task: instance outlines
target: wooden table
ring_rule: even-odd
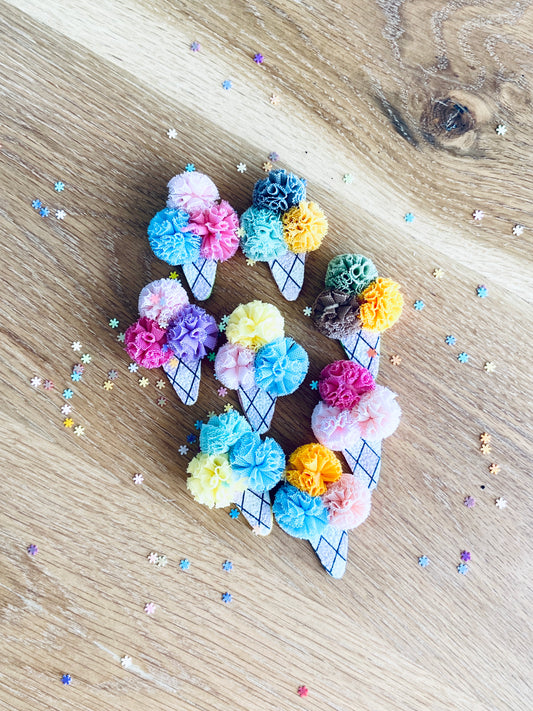
[[[531,709],[531,508],[528,476],[531,464],[531,58],[533,13],[528,3],[354,2],[253,2],[14,0],[0,3],[2,26],[0,133],[2,264],[2,471],[0,496],[2,648],[0,707],[12,710],[136,711],[140,709],[382,711]],[[250,204],[252,187],[271,151],[279,152],[278,164],[308,178],[308,193],[328,214],[330,229],[326,244],[309,258],[305,287],[296,303],[283,302],[264,264],[248,267],[242,254],[220,266],[214,295],[206,306],[218,318],[255,296],[278,304],[287,319],[287,331],[306,346],[312,360],[309,378],[297,394],[279,401],[272,431],[287,451],[311,439],[310,415],[318,397],[308,386],[327,362],[343,356],[339,344],[320,337],[302,312],[322,287],[327,261],[340,252],[357,251],[372,257],[382,275],[401,281],[407,304],[401,322],[384,336],[380,382],[397,391],[404,415],[399,431],[384,444],[384,464],[370,519],[350,535],[350,555],[344,580],[327,577],[310,547],[276,529],[267,539],[254,536],[245,521],[197,505],[185,489],[187,456],[177,453],[197,421],[236,397],[219,398],[211,366],[205,365],[200,400],[188,409],[166,387],[167,406],[157,407],[159,372],[149,372],[150,386],[142,390],[116,335],[137,317],[136,297],[144,284],[171,271],[149,251],[145,225],[164,202],[166,182],[189,162],[210,175],[240,213]],[[70,349],[77,339],[92,358],[72,399],[74,423],[86,428],[80,437],[63,426],[61,394],[80,355]],[[145,559],[152,550],[167,556],[169,565],[158,569]],[[464,549],[472,553],[467,576],[456,572]],[[110,368],[120,373],[111,392],[101,387]],[[492,434],[490,455],[480,453],[479,434]],[[29,386],[33,376],[54,381],[53,390]],[[31,207],[36,198],[51,211],[47,218]],[[158,606],[151,618],[142,609],[149,600]],[[477,298],[477,285],[487,285],[488,297]],[[220,602],[225,590],[234,596],[230,606]],[[462,505],[466,495],[476,498],[474,509]],[[136,471],[145,476],[142,486],[131,482]],[[425,570],[417,564],[422,554],[431,561]],[[231,574],[221,569],[226,558],[234,564]],[[402,356],[399,367],[388,362],[391,354]],[[297,695],[300,684],[309,688],[307,699]]]

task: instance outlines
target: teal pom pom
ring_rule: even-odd
[[[300,386],[306,375],[309,364],[309,359],[305,350],[291,338],[286,337],[277,339],[261,347],[257,353],[255,360],[255,378],[257,386],[273,396],[279,396],[291,394]]]
[[[195,262],[200,256],[201,237],[191,232],[186,231],[189,221],[189,214],[183,210],[166,208],[157,213],[150,222],[147,231],[151,248],[158,258],[174,266]]]
[[[268,261],[286,253],[287,246],[283,236],[283,229],[281,220],[278,214],[266,209],[261,209],[251,206],[241,217],[241,226],[244,231],[240,244],[242,250],[247,257],[255,261]]]
[[[257,432],[249,432],[241,437],[230,451],[230,464],[237,478],[248,478],[248,487],[259,493],[270,490],[280,481],[285,468],[285,455],[280,445],[273,438],[267,437],[263,442]]]
[[[272,509],[278,525],[287,533],[294,537],[304,539],[311,539],[321,535],[324,531],[328,524],[328,512],[320,497],[313,497],[293,486],[285,483],[276,493]]]
[[[200,450],[209,454],[218,454],[228,452],[231,447],[236,444],[242,436],[251,431],[251,427],[244,417],[234,410],[232,410],[219,416],[212,416],[206,424],[203,424],[200,433]]]
[[[253,205],[257,208],[264,208],[278,213],[286,211],[306,198],[306,180],[299,178],[283,169],[277,169],[270,172],[266,178],[257,182],[254,187],[253,194]]]
[[[359,294],[372,282],[378,277],[377,269],[371,260],[364,256],[359,254],[345,254],[334,257],[328,264],[325,280],[326,289],[335,289],[354,294]]]

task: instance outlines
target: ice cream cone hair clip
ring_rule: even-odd
[[[173,266],[181,266],[192,293],[197,300],[206,300],[210,295],[214,285],[218,262],[225,261],[234,255],[239,245],[238,229],[239,225],[237,214],[228,202],[220,199],[217,187],[209,177],[193,170],[175,176],[169,181],[167,206],[153,217],[148,226],[148,236],[151,248],[157,257]]]
[[[297,299],[303,285],[306,255],[319,248],[327,232],[328,226],[327,219],[317,203],[308,201],[306,197],[306,180],[282,169],[271,170],[266,178],[256,183],[253,192],[253,205],[241,216],[241,249],[248,258],[254,261],[267,261],[273,276],[283,296],[290,301]]]

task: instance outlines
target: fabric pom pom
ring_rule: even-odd
[[[319,381],[319,392],[322,400],[328,405],[344,410],[355,407],[364,393],[374,389],[375,382],[371,374],[367,369],[352,361],[346,360],[340,360],[329,364],[321,371]]]
[[[244,388],[251,388],[255,383],[255,370],[254,366],[255,356],[255,351],[235,343],[227,343],[217,351],[215,362],[215,372],[218,379],[222,385],[229,389],[236,390],[240,385]]]
[[[381,332],[391,327],[399,318],[402,312],[404,300],[400,290],[400,285],[392,280],[382,278],[378,278],[367,287],[360,295],[361,304],[360,309],[360,318],[365,329],[376,332]]]
[[[328,448],[320,444],[312,443],[297,448],[289,457],[286,472],[286,478],[289,483],[312,496],[318,496],[326,492],[326,485],[339,479],[342,473],[342,466],[336,455]]]
[[[365,521],[371,510],[371,492],[366,483],[358,479],[349,473],[343,473],[340,479],[328,487],[327,492],[322,496],[322,500],[328,511],[329,524],[338,528],[348,530],[356,527]]]
[[[361,326],[359,315],[359,303],[356,296],[340,290],[325,290],[318,295],[313,306],[312,319],[318,331],[329,338],[341,339],[358,330]]]
[[[201,238],[193,233],[187,231],[189,220],[189,214],[182,210],[165,208],[157,213],[150,222],[147,230],[150,244],[155,256],[173,266],[191,263],[197,260],[200,255]]]
[[[215,319],[202,308],[192,303],[184,306],[170,325],[167,333],[168,345],[177,357],[187,363],[193,363],[204,357],[209,349],[215,348],[218,333],[218,329]]]
[[[354,294],[358,294],[364,290],[368,285],[378,277],[377,269],[371,260],[364,256],[359,254],[343,254],[335,257],[329,262],[326,273],[325,282],[326,289],[336,289]]]
[[[381,385],[376,385],[374,390],[363,395],[353,413],[358,423],[361,437],[366,440],[373,441],[384,439],[394,433],[400,423],[401,409],[396,400],[396,393]]]
[[[245,211],[241,217],[241,224],[244,234],[241,238],[241,248],[247,258],[257,261],[268,261],[286,253],[287,246],[283,237],[283,230],[281,221],[278,214],[266,209],[260,209],[253,206]]]
[[[263,442],[257,432],[249,432],[242,436],[230,451],[230,462],[235,475],[239,477],[245,477],[248,481],[248,487],[259,493],[270,490],[281,480],[285,467],[285,456],[281,446],[273,439],[267,436]]]
[[[321,401],[315,407],[313,411],[311,423],[313,432],[318,442],[328,448],[335,451],[340,451],[348,447],[356,441],[359,437],[359,427],[355,416],[352,410],[342,410],[336,407],[332,407]]]
[[[264,208],[276,212],[284,212],[294,205],[296,205],[306,198],[306,180],[299,178],[283,169],[277,169],[271,171],[265,179],[256,182],[253,192],[253,205],[257,208]]]
[[[229,342],[238,344],[256,350],[267,343],[284,336],[284,320],[278,309],[273,305],[256,300],[243,305],[239,305],[231,314],[226,327],[226,335]]]
[[[277,490],[272,508],[275,517],[278,524],[285,532],[294,537],[304,539],[311,539],[322,534],[328,523],[328,513],[320,497],[313,497],[293,486],[285,484]]]
[[[201,451],[211,454],[215,454],[228,452],[231,447],[236,444],[242,436],[251,431],[251,427],[248,422],[244,417],[234,410],[231,410],[227,413],[212,416],[207,423],[203,424],[200,431],[200,447]]]
[[[207,175],[195,171],[183,173],[175,176],[170,180],[167,186],[169,191],[167,202],[167,207],[175,209],[180,208],[189,212],[196,210],[202,210],[210,208],[219,198],[219,194],[215,184]]]
[[[328,230],[328,224],[327,219],[317,203],[307,201],[303,200],[282,215],[283,231],[284,238],[289,250],[295,253],[305,253],[313,251],[319,248]]]
[[[233,502],[237,494],[247,489],[247,482],[245,478],[238,479],[233,473],[227,453],[216,454],[212,455],[202,452],[191,460],[187,468],[188,477],[187,482],[188,489],[196,501],[211,508],[220,508],[228,506]]]
[[[158,325],[156,321],[141,317],[137,322],[132,325],[126,330],[124,338],[125,349],[132,360],[139,364],[141,367],[150,368],[159,367],[168,361],[172,355],[170,351],[167,347],[167,332]]]
[[[200,252],[203,258],[222,262],[233,256],[239,247],[239,238],[237,234],[239,223],[237,215],[231,206],[226,200],[203,210],[195,210],[190,212],[189,230],[202,238]]]
[[[176,317],[182,307],[189,303],[188,296],[186,291],[175,279],[165,278],[150,283],[143,288],[140,293],[138,302],[139,316],[148,318],[155,321],[165,329],[169,322]]]
[[[257,353],[255,361],[255,381],[257,386],[273,396],[281,396],[291,394],[301,385],[308,371],[309,361],[306,351],[290,337],[277,339],[261,347]]]

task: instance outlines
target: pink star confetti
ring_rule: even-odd
[[[154,614],[156,609],[156,605],[152,602],[149,602],[145,604],[144,608],[144,612],[148,615],[152,615]]]
[[[144,479],[143,475],[141,473],[137,473],[133,475],[132,480],[135,485],[140,485],[143,483]]]
[[[220,397],[225,397],[227,394],[227,389],[224,387],[220,387],[217,392]]]
[[[308,688],[304,685],[302,685],[298,688],[297,692],[300,697],[307,697],[309,692]]]
[[[476,502],[476,500],[471,496],[467,496],[464,500],[464,505],[468,508],[472,508],[475,506]]]
[[[148,562],[155,565],[155,564],[157,561],[159,556],[157,552],[151,552],[147,557]]]
[[[53,381],[47,379],[47,380],[44,381],[43,386],[45,390],[49,391],[53,389],[54,388],[54,384]]]

